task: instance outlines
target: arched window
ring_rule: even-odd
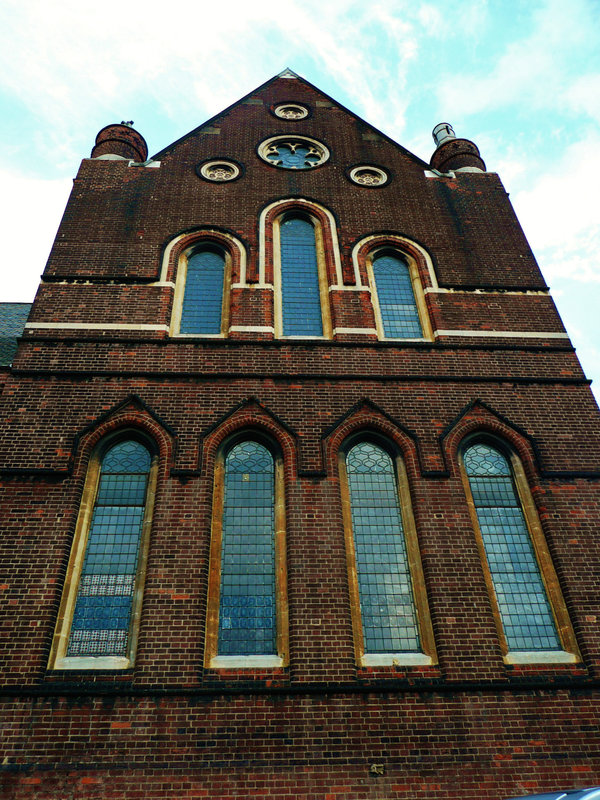
[[[284,525],[280,465],[266,445],[254,440],[242,440],[233,445],[218,461],[215,485],[215,512],[211,554],[206,663],[207,667],[246,666],[278,666],[283,664],[287,651]]]
[[[76,531],[51,659],[51,668],[115,668],[132,666],[134,659],[143,588],[143,575],[147,553],[152,497],[154,493],[155,471],[151,454],[147,446],[137,439],[127,438],[100,449],[90,464]]]
[[[375,288],[375,302],[380,333],[385,338],[423,338],[423,331],[409,264],[406,258],[398,251],[382,250],[375,253],[371,261],[371,281]]]
[[[403,463],[395,461],[385,449],[375,442],[364,440],[352,445],[341,460],[343,493],[348,493],[344,505],[349,574],[356,648],[359,662],[365,665],[400,663],[433,663],[434,647],[419,551]]]
[[[228,313],[228,256],[221,248],[211,245],[203,245],[185,256],[180,268],[181,273],[178,277],[178,285],[183,287],[179,325],[179,333],[191,335],[220,335],[225,333]]]
[[[328,290],[322,255],[321,231],[317,222],[304,215],[290,214],[279,219],[275,226],[279,240],[279,250],[275,272],[277,302],[276,329],[278,335],[286,337],[331,337],[331,327],[328,311]]]
[[[485,557],[486,577],[490,586],[504,652],[509,661],[529,660],[539,653],[549,653],[547,660],[576,660],[563,650],[576,654],[577,648],[555,574],[520,463],[513,459],[513,466],[519,467],[522,502],[509,458],[498,448],[486,441],[478,441],[464,448],[463,460],[480,546]]]

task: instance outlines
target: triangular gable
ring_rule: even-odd
[[[321,100],[329,103],[352,118],[355,122],[367,129],[373,134],[396,148],[420,167],[426,170],[431,169],[430,165],[395,141],[387,135],[308,81],[287,68],[280,73],[259,86],[191,131],[161,150],[151,158],[155,161],[160,161],[172,152],[185,141],[203,132],[208,128],[215,127],[231,110],[253,98],[260,99],[261,94],[274,84],[280,82],[285,91],[289,91],[290,85],[296,80],[313,91]]]

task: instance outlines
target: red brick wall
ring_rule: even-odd
[[[0,502],[1,728],[3,797],[99,800],[286,797],[310,800],[422,799],[500,800],[514,794],[600,783],[600,736],[597,723],[600,684],[599,529],[600,428],[596,406],[568,338],[439,337],[433,342],[397,343],[354,334],[332,342],[278,342],[269,335],[238,334],[254,340],[173,340],[163,331],[69,329],[28,329],[0,398]],[[549,296],[494,290],[541,290],[545,284],[496,175],[426,178],[425,165],[303,82],[279,79],[159,155],[160,168],[127,167],[126,162],[84,160],[30,318],[35,323],[170,325],[173,288],[146,285],[160,276],[164,248],[179,232],[218,228],[237,236],[247,249],[249,276],[258,274],[258,218],[263,207],[281,198],[304,196],[331,210],[335,216],[345,283],[353,285],[351,249],[363,237],[388,232],[412,238],[430,253],[439,284],[454,291],[425,295],[433,330],[561,333],[564,329]],[[104,434],[121,426],[140,426],[158,442],[159,471],[136,665],[125,672],[48,672],[46,667],[90,452]],[[286,669],[221,671],[203,668],[214,464],[217,447],[233,430],[266,430],[281,446],[284,462],[291,662]],[[337,455],[344,438],[359,430],[377,431],[397,444],[406,466],[439,662],[436,666],[357,668],[354,657]],[[521,457],[583,659],[579,664],[505,666],[457,463],[461,438],[479,429],[501,436]],[[254,152],[262,138],[292,132],[323,140],[333,153],[328,164],[309,172],[289,172],[264,164]],[[273,298],[269,289],[237,289],[232,290],[232,325],[273,325]],[[368,291],[331,292],[334,326],[373,328],[374,318]],[[210,157],[233,158],[245,167],[240,180],[212,185],[196,176],[195,165]],[[377,190],[354,186],[344,173],[357,163],[374,163],[392,173],[390,184]],[[272,103],[294,100],[311,106],[310,118],[291,123],[270,115]],[[425,263],[418,264],[424,287],[432,284]]]

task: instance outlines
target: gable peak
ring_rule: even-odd
[[[296,73],[287,67],[275,77],[280,78],[297,79],[301,77]]]

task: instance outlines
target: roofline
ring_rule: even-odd
[[[431,169],[431,165],[404,147],[399,143],[332,97],[306,79],[294,73],[296,79],[302,82],[329,100],[357,120],[366,125],[385,140],[401,150],[406,155],[412,159],[425,169]],[[274,76],[225,108],[197,127],[173,142],[152,156],[152,160],[160,160],[174,148],[186,139],[200,131],[204,127],[209,126],[220,117],[256,93],[261,91],[280,78],[281,73]]]

